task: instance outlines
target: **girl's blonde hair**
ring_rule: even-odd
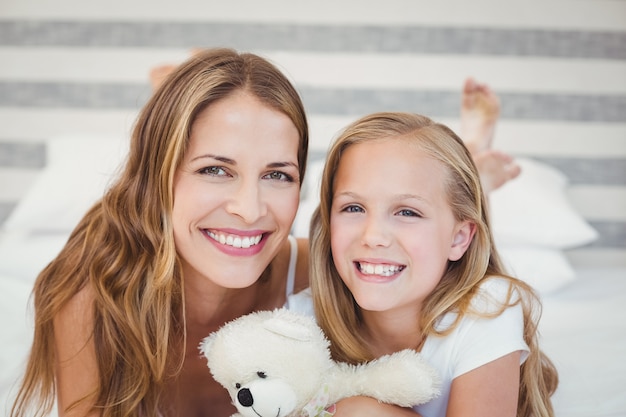
[[[336,140],[329,151],[321,182],[320,204],[313,216],[310,233],[311,243],[311,284],[317,320],[332,342],[332,354],[336,360],[358,363],[375,359],[364,338],[353,330],[363,327],[358,305],[339,275],[333,261],[330,243],[330,213],[334,191],[334,178],[344,152],[351,146],[374,140],[403,140],[441,163],[447,175],[444,186],[449,203],[458,221],[470,221],[476,225],[475,236],[465,254],[458,261],[450,261],[440,282],[424,302],[420,325],[425,337],[432,334],[448,334],[465,314],[481,314],[471,309],[471,301],[483,281],[494,276],[502,277],[510,282],[508,299],[494,315],[499,314],[510,306],[521,302],[524,318],[524,338],[530,349],[530,354],[521,368],[520,392],[518,416],[553,416],[550,398],[558,382],[556,369],[550,361],[539,349],[537,329],[541,305],[536,293],[525,283],[506,274],[495,247],[489,224],[488,208],[482,190],[479,176],[471,155],[459,137],[447,127],[420,115],[405,113],[378,113],[364,117],[347,127]],[[455,323],[444,330],[437,330],[438,318],[451,311],[459,312]]]
[[[62,251],[38,276],[34,289],[35,325],[34,338],[25,374],[11,413],[15,417],[48,414],[54,405],[55,389],[55,360],[53,319],[70,299],[88,285],[93,294],[93,342],[96,352],[99,383],[95,392],[80,400],[94,403],[104,416],[157,416],[164,381],[175,376],[182,366],[186,338],[182,274],[173,239],[172,218],[174,174],[185,154],[193,122],[202,110],[238,91],[245,91],[269,106],[286,114],[299,131],[298,157],[300,178],[304,178],[308,145],[308,126],[301,99],[289,80],[273,65],[261,57],[228,49],[211,49],[195,55],[173,72],[149,100],[140,113],[133,131],[128,159],[120,176],[99,202],[94,205],[76,227]]]

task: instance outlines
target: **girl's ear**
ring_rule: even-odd
[[[475,223],[468,221],[463,221],[457,226],[457,230],[454,236],[448,260],[452,261],[456,261],[460,259],[464,254],[472,241],[476,231],[476,227]]]

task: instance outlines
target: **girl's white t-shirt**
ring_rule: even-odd
[[[527,359],[529,349],[523,338],[523,312],[520,304],[508,308],[497,317],[482,317],[472,314],[466,314],[451,333],[443,337],[429,336],[421,351],[422,356],[439,371],[442,382],[440,396],[427,403],[413,408],[423,417],[444,417],[446,414],[451,385],[453,379],[512,352],[522,351],[520,365]],[[472,307],[481,312],[495,312],[506,298],[509,286],[508,280],[493,278],[482,284],[481,290],[472,301]],[[438,324],[438,329],[444,329],[452,323],[456,317],[456,313],[447,313]]]
[[[529,349],[523,338],[523,316],[520,304],[508,308],[497,317],[482,317],[471,314],[465,315],[454,330],[444,337],[429,336],[421,350],[422,356],[440,373],[441,381],[441,395],[427,403],[413,408],[423,417],[445,417],[452,380],[459,376],[510,353],[518,351],[522,352],[520,365],[527,359]],[[501,303],[506,300],[509,284],[505,279],[493,278],[483,283],[480,290],[472,301],[472,307],[477,311],[487,313],[497,311]],[[290,310],[313,316],[314,313],[310,289],[289,296],[287,305]],[[439,320],[438,329],[444,329],[452,323],[456,317],[456,313],[448,313]]]

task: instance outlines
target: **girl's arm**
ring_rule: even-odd
[[[377,400],[369,397],[350,397],[337,402],[334,417],[420,417],[415,411],[408,409],[392,405],[379,403]]]
[[[98,385],[98,370],[92,334],[93,327],[92,310],[93,300],[89,290],[85,288],[75,295],[61,310],[54,319],[54,332],[56,355],[57,397],[59,417],[98,417],[101,413],[92,411],[93,401],[84,401],[70,410],[66,411],[73,403],[94,393]]]
[[[516,416],[519,390],[520,366],[520,351],[516,351],[479,367],[456,378],[452,382],[446,417],[497,417]]]

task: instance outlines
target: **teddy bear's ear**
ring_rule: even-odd
[[[272,332],[282,336],[300,341],[310,341],[312,338],[311,329],[301,323],[290,321],[282,317],[274,317],[267,320],[263,323],[264,328]]]
[[[200,352],[206,357],[208,358],[208,352],[210,351],[215,339],[215,334],[211,334],[203,339],[200,344],[199,347]]]

